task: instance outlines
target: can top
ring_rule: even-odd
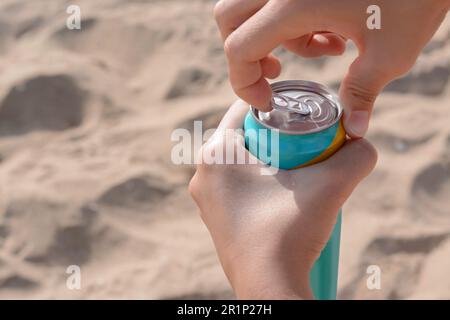
[[[332,126],[338,122],[342,116],[342,107],[336,94],[325,86],[314,82],[299,80],[291,80],[287,81],[282,81],[271,84],[273,93],[272,100],[272,105],[273,109],[269,112],[262,112],[251,106],[252,113],[256,120],[266,127],[274,129],[278,129],[283,133],[299,135],[304,134],[309,134],[322,131]]]

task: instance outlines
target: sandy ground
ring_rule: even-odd
[[[173,165],[170,160],[172,130],[181,127],[192,129],[192,120],[202,120],[210,127],[214,127],[227,107],[235,98],[229,86],[221,42],[211,15],[213,1],[187,0],[105,0],[87,1],[41,0],[1,0],[0,10],[0,298],[233,298],[233,294],[223,274],[210,239],[186,190],[194,167]],[[358,189],[347,203],[344,216],[339,297],[356,299],[450,298],[450,24],[448,18],[409,75],[390,85],[378,101],[369,136],[378,149],[380,157],[376,170]],[[340,58],[301,59],[282,51],[277,51],[283,62],[283,79],[306,79],[320,82],[336,88],[357,51],[350,45],[347,53]],[[82,31],[70,31],[65,27],[66,9],[69,4],[80,4],[82,11]],[[365,269],[374,263],[382,269],[381,290],[367,290]],[[66,286],[68,265],[81,266],[81,290],[69,290]]]

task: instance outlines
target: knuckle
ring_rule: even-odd
[[[221,25],[226,21],[227,13],[227,9],[224,0],[219,0],[214,7],[213,11],[213,15],[216,21],[219,25]]]
[[[239,60],[243,57],[241,57],[242,50],[241,52],[241,47],[234,33],[228,36],[228,37],[224,42],[224,51],[229,60]]]
[[[373,90],[369,89],[361,84],[359,81],[355,80],[349,80],[347,84],[347,93],[352,96],[351,97],[359,102],[362,106],[363,107],[369,106],[369,107],[373,105],[377,97],[378,93]]]
[[[204,216],[202,209],[204,205],[203,197],[201,195],[202,193],[200,189],[200,184],[195,174],[194,176],[189,183],[188,190],[191,197],[199,208],[198,213],[203,220],[203,216]]]
[[[198,178],[197,174],[194,174],[194,175],[191,179],[189,183],[188,188],[189,193],[194,200],[197,199],[198,189]]]

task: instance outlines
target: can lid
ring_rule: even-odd
[[[277,129],[284,133],[291,134],[307,134],[322,131],[332,126],[339,121],[342,115],[342,109],[337,96],[331,90],[324,86],[314,82],[299,80],[292,80],[278,82],[271,84],[273,92],[272,101],[273,110],[269,112],[263,112],[251,107],[254,118],[267,127]]]

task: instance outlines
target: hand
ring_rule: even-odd
[[[366,141],[361,139],[346,142],[342,149],[329,159],[321,163],[295,171],[286,171],[280,170],[274,175],[260,175],[264,164],[248,165],[214,165],[200,164],[189,186],[191,194],[200,209],[201,216],[211,234],[224,270],[238,297],[246,299],[312,298],[308,275],[310,270],[329,238],[337,218],[338,211],[358,183],[371,172],[375,165],[377,157],[375,149]],[[201,152],[203,156],[224,147],[224,130],[242,128],[245,115],[249,108],[247,104],[239,100],[230,108],[213,137],[203,146]],[[234,141],[232,147],[235,155],[243,151],[248,159],[253,157],[245,149],[242,132],[235,132],[234,139],[227,137],[227,141]],[[228,148],[224,148],[224,158]]]
[[[215,7],[215,16],[224,41],[224,47],[229,63],[230,80],[235,93],[247,102],[264,111],[270,110],[271,90],[266,78],[274,79],[280,74],[281,68],[279,60],[271,54],[272,50],[280,45],[297,54],[306,57],[325,55],[339,55],[345,51],[345,38],[352,39],[359,50],[359,56],[350,67],[340,89],[341,99],[346,109],[344,123],[347,133],[352,137],[362,137],[367,132],[369,120],[376,97],[387,83],[405,73],[412,67],[421,51],[440,25],[450,6],[450,0],[345,0],[341,1],[329,0],[220,0]],[[368,30],[365,20],[370,16],[365,12],[372,3],[381,7],[381,30]]]

